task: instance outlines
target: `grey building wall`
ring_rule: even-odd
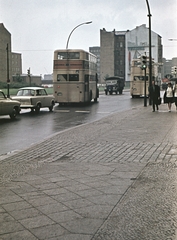
[[[114,40],[114,76],[116,76],[123,77],[125,80],[125,51],[126,47],[125,38],[125,32],[121,32],[117,33],[115,31]]]
[[[102,30],[100,30],[100,82],[103,82],[104,84],[104,79],[109,76],[114,76],[114,36],[115,32],[108,32],[104,29]]]
[[[94,47],[89,47],[89,52],[93,53],[96,57],[97,55],[97,70],[98,78],[98,82],[100,82],[100,47],[98,46],[92,46]]]
[[[6,82],[7,80],[7,67],[9,64],[9,77],[11,81],[12,79],[12,68],[11,64],[12,60],[11,53],[11,35],[8,31],[4,26],[3,23],[0,23],[0,82]],[[9,59],[8,64],[7,63],[7,58]],[[7,50],[7,43],[8,45],[8,53]]]
[[[16,53],[12,52],[12,75],[18,75],[22,74],[22,62],[21,55],[20,53]]]

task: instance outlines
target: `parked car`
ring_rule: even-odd
[[[17,95],[13,97],[14,100],[18,100],[21,104],[21,108],[23,109],[27,109],[30,108],[32,112],[33,111],[35,110],[36,113],[39,113],[40,109],[46,107],[48,107],[50,111],[52,111],[55,104],[54,96],[52,95],[48,95],[45,89],[41,87],[23,87],[18,90]]]
[[[122,77],[114,76],[113,77],[109,77],[105,79],[106,83],[105,89],[104,89],[106,96],[109,92],[110,95],[112,95],[112,93],[118,94],[116,93],[122,94],[125,84],[125,80]]]
[[[15,100],[10,99],[12,98],[7,98],[4,93],[4,92],[0,90],[0,115],[9,115],[11,119],[15,119],[18,113],[19,114],[20,112],[20,102]]]

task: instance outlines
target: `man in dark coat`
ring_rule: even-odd
[[[152,84],[149,88],[149,97],[150,97],[152,102],[153,112],[155,112],[155,105],[158,112],[158,107],[160,96],[160,87],[157,85],[155,85],[155,81],[152,81]]]

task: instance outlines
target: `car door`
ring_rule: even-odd
[[[11,106],[10,102],[1,91],[0,94],[0,114],[3,115],[8,115],[11,111]]]
[[[50,102],[46,91],[45,89],[41,89],[40,91],[41,97],[42,106],[45,107],[46,107],[50,106]]]

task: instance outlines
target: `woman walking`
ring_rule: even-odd
[[[165,93],[166,97],[165,95],[165,101],[168,105],[169,112],[171,112],[171,108],[173,101],[174,103],[173,96],[173,88],[171,83],[169,82]]]
[[[175,101],[176,111],[177,109],[177,83],[175,83],[174,86],[173,90],[174,96],[174,103]]]

